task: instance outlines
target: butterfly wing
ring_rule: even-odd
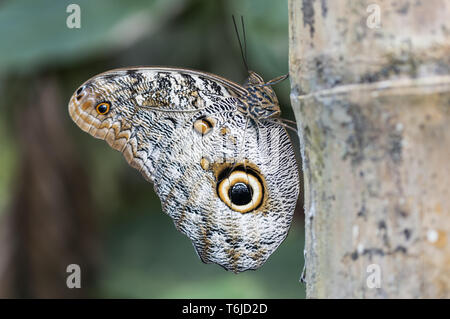
[[[105,139],[110,146],[122,152],[128,163],[141,172],[146,179],[153,182],[155,190],[161,200],[163,209],[174,221],[176,227],[190,238],[200,258],[206,263],[216,263],[229,270],[237,272],[260,267],[287,235],[299,192],[298,171],[293,149],[289,138],[283,126],[269,122],[258,124],[239,111],[246,93],[246,88],[215,75],[184,69],[151,67],[108,71],[93,78],[84,83],[71,98],[69,105],[69,114],[78,126],[95,137]]]

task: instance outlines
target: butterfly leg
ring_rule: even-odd
[[[265,83],[257,85],[254,85],[254,87],[258,87],[271,86],[279,83],[285,80],[289,77],[289,74],[285,74],[277,77]]]

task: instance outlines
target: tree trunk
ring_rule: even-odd
[[[422,1],[364,1],[290,0],[290,76],[292,88],[291,99],[298,123],[305,184],[306,270],[307,292],[308,298],[450,298],[450,34],[450,3],[446,0]]]

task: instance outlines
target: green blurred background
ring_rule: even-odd
[[[300,202],[288,237],[261,269],[236,275],[216,265],[205,265],[198,258],[188,238],[176,231],[170,218],[161,212],[161,206],[152,186],[127,164],[122,156],[103,141],[94,139],[81,131],[68,117],[67,104],[72,93],[83,82],[94,75],[112,68],[141,65],[157,65],[187,67],[214,73],[242,83],[246,75],[231,18],[232,14],[245,17],[249,66],[268,80],[288,72],[288,14],[287,1],[259,0],[198,0],[84,1],[16,0],[0,2],[0,283],[0,297],[188,298],[304,298],[304,287],[298,281],[303,265],[303,212]],[[293,120],[289,99],[289,80],[275,86],[282,107],[283,117]],[[66,288],[67,264],[81,265],[82,289]],[[69,29],[66,25],[67,5],[77,3],[81,9],[81,29]]]

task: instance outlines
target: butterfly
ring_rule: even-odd
[[[71,97],[68,108],[72,120],[84,131],[97,138],[105,140],[111,147],[121,152],[129,164],[136,169],[150,182],[161,201],[163,211],[171,217],[177,229],[189,237],[200,259],[205,263],[215,263],[236,273],[261,267],[287,236],[291,223],[300,190],[298,168],[292,144],[286,130],[288,121],[280,118],[280,106],[272,86],[288,77],[282,76],[267,82],[258,74],[249,70],[233,17],[241,51],[248,74],[246,82],[241,85],[216,75],[190,69],[171,67],[134,67],[111,70],[93,77],[81,85]]]
[[[111,147],[121,152],[128,163],[152,183],[161,201],[163,210],[172,218],[177,229],[190,238],[201,260],[206,263],[216,263],[235,273],[260,267],[287,236],[299,193],[299,175],[293,147],[284,125],[280,119],[280,106],[271,85],[281,79],[265,82],[261,76],[251,71],[243,86],[216,75],[183,68],[155,67],[135,67],[113,70],[94,76],[77,89],[71,98],[68,107],[71,118],[82,130],[97,138],[105,140]]]

